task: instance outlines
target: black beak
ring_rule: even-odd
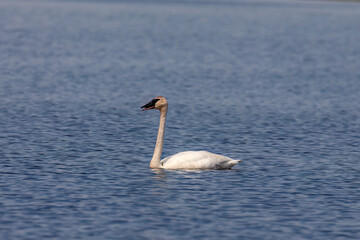
[[[143,111],[151,109],[154,109],[155,107],[156,102],[160,100],[161,99],[154,99],[152,100],[148,103],[141,107],[141,108]]]

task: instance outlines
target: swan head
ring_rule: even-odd
[[[167,102],[166,98],[162,96],[159,96],[152,99],[152,100],[143,106],[141,107],[143,111],[152,109],[156,109],[160,110],[164,107],[167,107]]]

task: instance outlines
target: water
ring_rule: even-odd
[[[100,1],[0,1],[0,134],[0,239],[360,239],[360,30],[360,4],[304,1],[170,1]],[[244,160],[233,171],[182,171],[150,170],[148,166],[155,142],[159,115],[157,111],[140,112],[140,107],[156,95],[167,96],[169,109],[163,157],[185,150],[206,150]]]

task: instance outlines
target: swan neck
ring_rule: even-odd
[[[160,109],[160,120],[158,132],[157,139],[155,147],[154,152],[152,159],[150,163],[150,168],[158,168],[160,167],[160,163],[163,146],[164,138],[165,125],[167,112],[167,106],[166,106]]]

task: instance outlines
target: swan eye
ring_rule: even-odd
[[[148,103],[141,107],[143,111],[144,110],[154,109],[155,107],[156,102],[160,100],[161,99],[154,99],[152,100]]]

